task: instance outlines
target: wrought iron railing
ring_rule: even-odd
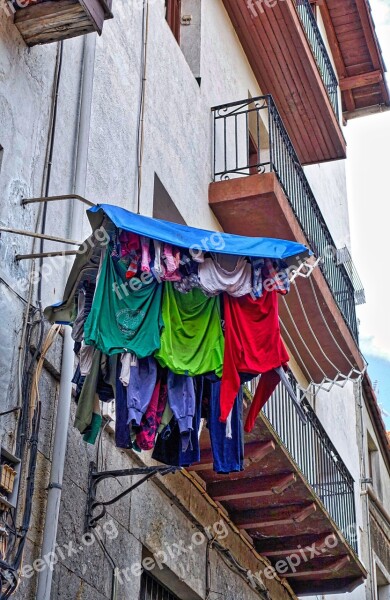
[[[212,108],[214,123],[214,181],[260,173],[274,172],[279,181],[314,254],[323,259],[320,266],[327,283],[354,338],[358,343],[358,329],[355,305],[355,293],[353,284],[344,265],[338,264],[336,247],[284,125],[271,95],[267,95],[251,99],[222,105]]]
[[[303,423],[294,404],[291,400],[284,386],[279,385],[271,398],[265,406],[263,412],[270,424],[281,440],[293,459],[353,550],[357,552],[356,517],[354,491],[354,480],[308,401],[304,399],[301,404],[307,416],[307,424]],[[290,380],[299,398],[299,391],[294,377],[290,373]],[[257,382],[252,382],[252,393]]]
[[[309,0],[295,0],[297,11],[301,21],[320,73],[322,79],[337,119],[339,120],[338,85],[338,80],[334,70],[326,47],[311,6]]]

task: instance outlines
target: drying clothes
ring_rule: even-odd
[[[106,252],[101,274],[97,286],[92,308],[84,328],[86,344],[92,345],[108,355],[131,352],[142,358],[152,355],[160,346],[160,331],[162,326],[161,311],[162,286],[151,280],[148,284],[136,279],[136,286],[126,285],[116,272],[110,252]]]
[[[123,257],[131,253],[140,249],[140,239],[138,235],[127,231],[122,231],[119,236],[120,248],[120,255]]]
[[[262,374],[250,407],[245,424],[245,432],[251,432],[254,426],[257,417],[259,413],[271,396],[280,382],[280,376],[274,369]]]
[[[207,298],[200,289],[194,289],[185,295],[176,291],[171,283],[165,283],[162,307],[162,314],[164,325],[161,337],[161,348],[154,354],[161,365],[168,368],[175,373],[195,376],[215,371],[219,377],[222,373],[224,341],[220,318],[220,297]]]
[[[166,244],[164,246],[163,256],[165,265],[165,271],[161,278],[165,281],[177,282],[181,280],[182,276],[179,269],[180,263],[180,251],[177,249],[172,249],[172,245]]]
[[[145,451],[153,449],[155,442],[156,434],[161,422],[164,411],[167,404],[168,393],[166,384],[162,384],[161,381],[158,381],[152,396],[152,398],[141,421],[140,428],[136,435],[136,442],[139,448]]]
[[[203,377],[197,377],[193,379],[195,392],[195,413],[193,418],[188,447],[186,451],[183,451],[182,442],[182,438],[178,424],[174,417],[161,433],[158,435],[152,458],[164,464],[175,466],[186,467],[200,461],[200,455],[199,434],[201,419],[201,414],[203,387]]]
[[[141,248],[142,252],[141,259],[141,271],[144,272],[150,272],[150,262],[151,258],[150,257],[150,239],[144,236],[141,236],[140,241],[141,239]]]
[[[165,269],[162,263],[162,242],[155,240],[153,240],[154,250],[154,261],[152,269],[152,273],[158,282],[161,282],[163,277],[165,274]]]
[[[100,409],[100,405],[98,397],[95,395],[93,410],[92,419],[90,424],[84,432],[83,441],[89,444],[94,445],[98,437],[103,420]]]
[[[285,268],[286,264],[277,260],[265,259],[265,262],[263,270],[263,285],[268,292],[275,291],[283,295],[289,294],[290,289],[290,282],[288,274]]]
[[[128,387],[130,380],[130,372],[131,366],[137,366],[138,359],[134,354],[130,353],[123,353],[121,356],[121,370],[119,379],[125,387]]]
[[[82,343],[79,353],[80,373],[83,377],[88,375],[91,369],[92,365],[92,361],[95,350],[94,346],[89,346]]]
[[[78,309],[77,316],[74,322],[72,327],[72,331],[71,335],[73,340],[77,342],[81,342],[84,336],[84,325],[87,318],[90,312],[92,306],[95,289],[95,285],[90,283],[85,285],[79,290],[78,295],[77,304],[78,302]]]
[[[278,307],[278,297],[276,292],[264,292],[260,299],[254,299],[249,295],[239,298],[234,298],[224,293],[225,345],[224,361],[221,391],[221,421],[225,423],[240,387],[240,373],[255,374],[265,373],[288,363],[289,357],[280,334]]]
[[[118,360],[116,387],[115,400],[115,442],[117,447],[123,449],[131,449],[132,447],[130,432],[130,428],[128,422],[127,389],[120,381],[121,365]]]
[[[153,357],[148,357],[139,360],[136,366],[131,366],[130,381],[127,390],[128,424],[139,426],[142,418],[152,398],[153,392],[156,386],[157,380],[157,364]]]
[[[192,429],[192,423],[195,411],[195,396],[194,383],[192,378],[184,375],[178,375],[168,371],[168,401],[171,409],[177,421],[182,439],[182,444],[183,452],[187,450],[190,439],[190,432]]]
[[[113,400],[115,396],[114,391],[116,384],[116,378],[117,356],[109,356],[102,354],[100,364],[100,369],[97,387],[97,393],[101,401],[105,402],[109,402]]]
[[[211,258],[207,258],[200,264],[198,273],[202,289],[204,290],[207,295],[216,295],[225,292],[233,296],[238,297],[243,296],[250,293],[252,289],[252,271],[251,266],[244,257],[232,257],[234,260],[227,261],[227,257],[222,258],[214,254]],[[224,264],[220,263],[224,260]]]
[[[239,472],[244,470],[244,443],[243,420],[243,394],[241,387],[234,404],[231,413],[231,424],[232,434],[231,438],[227,437],[226,432],[226,424],[220,422],[220,394],[221,382],[212,383],[205,380],[205,390],[204,394],[208,397],[208,419],[207,419],[213,456],[214,472],[226,474],[233,472]]]
[[[260,298],[263,293],[263,270],[265,262],[265,258],[251,258],[252,270],[252,291],[251,293],[254,298]]]
[[[161,422],[159,426],[158,431],[157,433],[160,434],[170,423],[174,417],[173,413],[170,407],[168,402],[167,401],[162,417]]]
[[[180,281],[174,283],[175,289],[180,292],[185,294],[197,287],[201,287],[200,280],[198,274],[198,264],[192,260],[190,258],[187,254],[183,253],[181,258],[180,265],[180,272],[182,277]]]
[[[74,425],[83,434],[87,428],[91,425],[96,392],[100,373],[101,351],[95,350],[92,361],[91,371],[85,379],[81,392],[78,403]]]

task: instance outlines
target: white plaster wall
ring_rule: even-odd
[[[304,170],[315,197],[334,240],[337,248],[341,248],[345,246],[350,247],[350,232],[349,217],[347,197],[347,190],[345,161],[334,161],[334,162],[305,166]]]

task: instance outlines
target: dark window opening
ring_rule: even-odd
[[[157,580],[148,573],[149,572],[144,571],[141,577],[140,600],[181,600],[171,592],[163,585]]]
[[[165,0],[166,19],[168,23],[177,42],[180,44],[181,15],[181,0]]]
[[[4,150],[3,148],[0,144],[0,174],[1,172],[2,165]]]

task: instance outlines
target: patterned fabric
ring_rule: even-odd
[[[285,268],[285,263],[276,260],[266,259],[263,271],[263,285],[267,291],[275,291],[283,295],[289,294],[290,289],[290,283],[288,274]]]
[[[162,419],[167,403],[168,394],[166,385],[158,381],[147,409],[141,421],[140,428],[136,436],[136,442],[139,448],[146,451],[154,448],[156,435]]]

